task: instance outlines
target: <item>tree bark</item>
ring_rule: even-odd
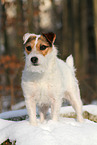
[[[89,83],[91,87],[95,90],[96,88],[96,83],[95,78],[97,75],[96,69],[97,71],[96,62],[96,45],[95,41],[96,41],[95,37],[94,26],[94,21],[95,23],[94,19],[94,15],[93,11],[94,13],[93,5],[93,1],[91,0],[87,0],[87,9],[88,15],[87,19],[88,27],[87,26],[88,32],[87,30],[88,36],[88,45],[89,43],[88,48],[88,52],[89,56],[88,63],[88,73],[90,77],[89,79]]]
[[[2,10],[1,5],[1,0],[0,1],[0,51],[1,49],[1,40],[2,34],[1,30],[2,24],[1,26],[2,21],[1,23]]]
[[[74,45],[73,50],[74,48],[74,54],[75,64],[77,68],[79,71],[77,73],[79,77],[81,75],[79,74],[80,72],[80,63],[81,57],[80,48],[79,33],[79,28],[80,30],[79,26],[80,28],[79,21],[79,16],[80,18],[79,13],[79,1],[74,0],[72,1],[73,13],[73,18],[74,32]]]
[[[28,0],[27,4],[28,2],[28,11],[27,9],[28,15],[27,14],[28,23],[28,28],[30,33],[33,32],[33,0]]]
[[[65,57],[66,56],[68,55],[68,48],[69,50],[68,45],[68,38],[69,40],[68,35],[69,31],[68,28],[69,30],[68,25],[68,0],[64,0],[66,1],[62,1],[63,10],[62,17],[63,24],[62,31],[62,49],[60,51],[62,55],[63,60]]]
[[[24,33],[25,33],[24,24],[24,19],[23,6],[23,0],[17,0],[17,21],[16,26],[17,32],[16,30],[17,38],[17,50],[16,48],[17,52],[16,52],[19,59],[21,60],[23,55],[22,48],[23,48],[23,44],[21,43],[24,41],[22,41]]]
[[[82,68],[81,73],[85,75],[87,73],[88,65],[87,67],[88,57],[88,46],[87,31],[87,5],[86,0],[82,0],[81,3],[81,44],[82,42],[80,50],[81,48],[82,51]]]
[[[2,111],[2,97],[0,93],[0,114]]]
[[[11,93],[11,109],[13,104],[14,105],[15,104],[15,100],[14,89],[13,84],[14,86],[13,81],[13,79],[10,79],[10,83]]]
[[[10,52],[9,49],[8,41],[7,30],[7,25],[6,27],[7,19],[5,7],[5,1],[2,5],[2,25],[4,37],[4,44],[5,50],[4,54],[8,54]]]
[[[96,62],[97,60],[97,0],[94,0],[93,2],[94,14],[94,25],[95,33],[96,45]]]
[[[95,40],[96,46],[96,65],[97,63],[97,0],[95,0],[93,1],[94,15],[94,24],[95,34],[95,38],[96,42]],[[96,68],[96,93],[97,91],[97,66]]]

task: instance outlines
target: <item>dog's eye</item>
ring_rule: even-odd
[[[26,47],[27,51],[31,51],[31,46],[28,46]]]
[[[40,45],[40,50],[44,50],[49,46],[42,45]]]

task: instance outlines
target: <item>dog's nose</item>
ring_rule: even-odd
[[[35,64],[38,62],[38,58],[36,57],[32,57],[31,60],[32,63]]]

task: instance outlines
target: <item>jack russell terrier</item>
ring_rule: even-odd
[[[67,58],[65,62],[58,58],[57,55],[58,51],[54,45],[54,43],[56,36],[54,33],[50,32],[51,33],[43,33],[42,35],[38,35],[29,33],[26,33],[23,37],[24,44],[25,62],[25,66],[22,75],[22,81],[21,83],[28,113],[29,117],[29,120],[32,125],[36,125],[37,124],[36,115],[36,105],[39,107],[40,117],[41,122],[43,122],[46,116],[49,107],[51,107],[51,114],[52,120],[57,121],[59,116],[61,104],[62,104],[62,100],[65,99],[69,100],[69,101],[75,110],[77,115],[77,119],[79,122],[83,122],[82,111],[82,104],[80,96],[80,92],[78,84],[78,81],[75,76],[75,71],[72,54]]]

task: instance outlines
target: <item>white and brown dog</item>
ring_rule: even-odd
[[[25,67],[23,71],[22,78],[22,87],[29,116],[30,123],[33,125],[36,125],[36,104],[39,108],[40,114],[40,119],[42,123],[44,120],[49,107],[51,106],[51,110],[52,120],[53,120],[57,121],[58,119],[59,113],[63,98],[69,100],[75,110],[77,114],[77,119],[80,123],[81,122],[83,121],[82,112],[82,103],[80,97],[80,93],[79,89],[78,82],[75,76],[75,69],[73,63],[73,58],[71,55],[66,59],[66,63],[57,57],[57,50],[55,46],[54,47],[54,43],[56,36],[53,32],[45,34],[39,35],[28,33],[25,34],[23,38],[24,42],[24,46],[25,50],[24,49],[25,57]]]

